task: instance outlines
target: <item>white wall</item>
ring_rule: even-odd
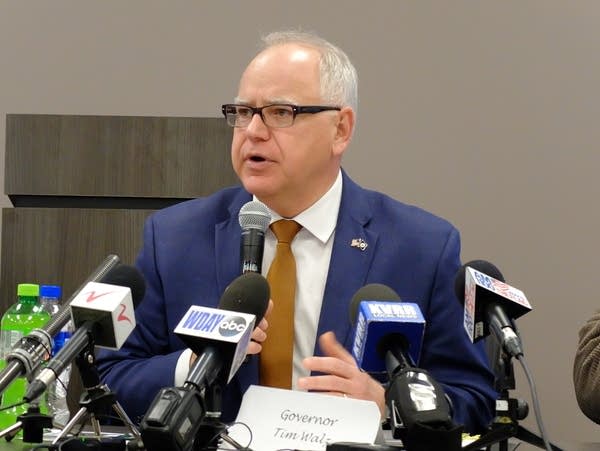
[[[424,207],[451,220],[463,232],[463,259],[482,258],[498,264],[509,282],[525,291],[536,310],[519,321],[528,358],[537,383],[547,428],[555,441],[594,441],[599,430],[580,413],[574,399],[571,373],[579,326],[600,304],[595,298],[598,267],[600,208],[597,203],[600,130],[600,2],[591,0],[415,1],[306,0],[299,2],[274,0],[194,2],[174,0],[84,1],[55,0],[51,2],[0,0],[0,136],[4,137],[6,113],[35,113],[184,116],[220,116],[219,105],[234,98],[239,74],[256,49],[259,33],[297,26],[315,30],[347,50],[358,68],[360,79],[359,128],[344,167],[363,184]],[[518,369],[517,395],[530,399],[523,373]],[[537,431],[532,412],[524,426]]]

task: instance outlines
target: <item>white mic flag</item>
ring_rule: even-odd
[[[98,325],[95,329],[95,344],[100,347],[112,349],[119,349],[136,326],[133,301],[130,288],[122,286],[93,282],[89,282],[70,304],[73,323],[76,329],[87,321],[94,323]]]
[[[488,301],[493,300],[503,307],[509,317],[515,319],[530,311],[532,308],[525,295],[522,291],[471,267],[467,266],[465,270],[464,320],[463,325],[472,342],[484,337],[488,333],[484,311]],[[479,302],[475,301],[480,298]]]
[[[256,317],[252,314],[237,312],[194,305],[190,307],[177,326],[174,331],[197,355],[201,355],[206,346],[213,346],[219,350],[224,365],[222,372],[227,384],[238,370],[246,355],[246,351],[253,331]]]

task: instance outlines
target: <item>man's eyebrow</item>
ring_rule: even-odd
[[[298,103],[295,101],[291,100],[288,98],[272,98],[265,102],[264,105],[281,104],[288,104],[295,105]],[[239,97],[235,97],[234,99],[234,103],[237,104],[245,105],[250,106],[251,102],[247,101],[244,99]]]

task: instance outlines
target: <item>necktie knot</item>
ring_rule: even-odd
[[[300,224],[295,221],[282,219],[275,222],[270,225],[271,229],[275,235],[279,243],[291,243],[291,242],[302,227]]]

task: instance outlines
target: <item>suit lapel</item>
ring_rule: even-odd
[[[339,342],[349,347],[351,339],[351,329],[349,319],[349,307],[351,299],[357,290],[364,285],[372,262],[378,238],[378,234],[366,229],[371,217],[371,209],[366,196],[366,192],[352,181],[343,173],[343,187],[341,203],[336,228],[332,253],[316,338],[326,331],[333,331]],[[315,355],[322,355],[316,342],[315,347]]]

